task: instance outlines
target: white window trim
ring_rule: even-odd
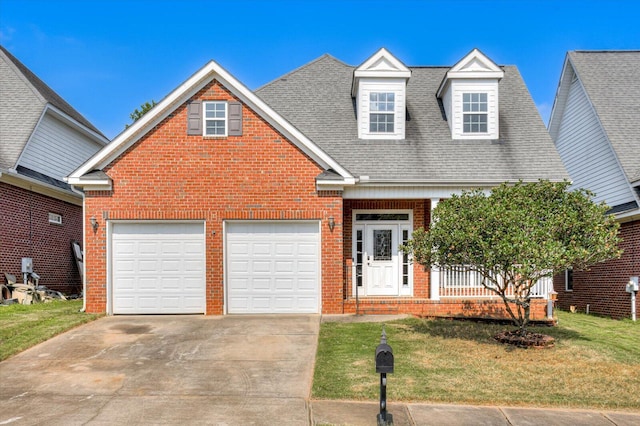
[[[397,224],[399,233],[397,241],[402,242],[402,230],[408,230],[410,239],[413,232],[413,220],[414,218],[412,209],[354,209],[352,212],[352,272],[352,298],[356,295],[356,235],[356,230],[359,229],[363,231],[363,245],[365,234],[365,225],[378,224]],[[409,258],[409,286],[403,286],[402,279],[402,254],[398,250],[398,263],[399,261],[398,280],[399,291],[398,296],[391,297],[413,296],[413,263],[411,255]],[[374,221],[356,221],[356,216],[363,213],[370,213],[383,214],[387,213],[398,214],[408,214],[408,220],[392,220],[388,221],[384,220]],[[366,290],[366,284],[363,276],[363,284],[358,291],[359,297],[367,297]]]
[[[399,140],[405,138],[406,116],[406,81],[398,79],[391,81],[378,78],[360,79],[356,102],[358,118],[358,138],[372,140],[376,139],[391,140]],[[370,113],[380,113],[376,111],[370,111],[370,93],[394,93],[394,110],[387,113],[393,113],[394,132],[370,132]]]
[[[63,220],[62,215],[57,213],[49,212],[48,215],[48,221],[50,224],[61,225],[63,224]]]
[[[396,126],[395,124],[396,106],[396,101],[395,99],[396,95],[395,91],[369,91],[369,112],[368,116],[369,120],[369,128],[368,133],[372,134],[381,135],[394,135]],[[390,116],[393,127],[393,131],[371,131],[371,119],[373,114],[379,115]],[[391,102],[386,99],[382,101],[378,100],[374,101],[371,100],[371,95],[375,94],[379,96],[379,95],[383,94],[387,99],[392,94],[394,99],[392,102],[394,107],[392,111],[387,110],[381,111],[377,110],[373,111],[371,108],[371,104],[375,102],[379,104],[382,103],[387,104]]]
[[[219,138],[228,136],[228,119],[229,121],[228,112],[228,101],[203,101],[202,110],[202,118],[203,122],[202,125],[203,137],[210,138]],[[207,128],[206,106],[209,104],[224,104],[224,111],[225,115],[224,120],[224,134],[206,134]],[[211,118],[208,120],[221,120]]]
[[[461,93],[462,99],[462,104],[463,108],[462,113],[462,133],[466,135],[484,135],[488,134],[489,124],[490,126],[489,109],[489,93],[485,91],[464,91]],[[465,115],[482,115],[486,118],[484,123],[487,129],[486,131],[477,131],[479,132],[470,131],[466,132],[464,129],[465,123]],[[485,102],[477,101],[478,105],[484,103],[486,109],[483,111],[464,111],[465,100],[464,99],[465,95],[485,95]],[[471,104],[477,103],[472,100],[468,102]]]

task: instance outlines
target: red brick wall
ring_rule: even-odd
[[[82,207],[55,199],[4,183],[0,183],[0,254],[0,278],[4,283],[4,273],[14,274],[21,283],[21,258],[30,256],[33,260],[34,270],[41,278],[39,283],[48,287],[69,294],[82,291],[82,282],[72,254],[71,241],[76,240],[82,244]],[[48,212],[62,214],[62,225],[49,224]]]
[[[560,308],[568,310],[574,305],[578,311],[585,312],[588,304],[590,313],[608,316],[617,319],[630,317],[630,294],[625,291],[625,287],[630,277],[640,275],[640,220],[635,221],[621,224],[620,236],[623,240],[620,246],[624,251],[621,258],[604,262],[594,266],[588,271],[574,271],[573,280],[573,291],[565,291],[565,273],[557,275],[554,279],[554,288],[558,295],[557,303]]]
[[[206,221],[206,285],[208,314],[221,314],[223,310],[223,221],[229,219],[277,219],[322,220],[322,312],[327,313],[342,313],[342,200],[340,192],[316,193],[315,178],[323,170],[244,104],[243,109],[243,135],[220,138],[206,138],[186,135],[186,108],[184,104],[103,170],[113,179],[113,191],[88,192],[86,199],[86,218],[94,216],[102,223],[96,233],[87,224],[87,311],[103,313],[106,309],[106,238],[103,216],[111,219],[194,219]],[[213,81],[191,99],[205,100],[238,100],[219,83]],[[336,224],[334,231],[330,233],[327,223],[328,217],[334,217]]]

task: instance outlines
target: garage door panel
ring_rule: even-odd
[[[119,314],[196,313],[204,313],[206,305],[205,284],[204,223],[149,222],[117,223],[113,224],[111,257],[112,271],[113,313]]]
[[[285,261],[280,260],[276,260],[275,263],[275,272],[278,273],[293,273],[294,271],[294,262],[293,260]]]
[[[317,222],[257,222],[226,223],[226,254],[227,312],[232,313],[317,313],[319,309],[319,231]]]

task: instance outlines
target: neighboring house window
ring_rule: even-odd
[[[488,129],[487,125],[488,119],[488,110],[487,93],[463,93],[463,133],[487,133]]]
[[[386,92],[374,92],[370,94],[370,103],[369,130],[373,133],[394,133],[395,94]]]
[[[227,102],[204,102],[204,136],[227,136]]]
[[[55,213],[50,213],[52,212],[48,213],[48,219],[49,223],[54,224],[61,225],[62,223],[62,215]]]
[[[566,291],[573,291],[573,272],[572,268],[570,268],[565,270],[565,287]]]

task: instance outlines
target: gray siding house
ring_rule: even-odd
[[[560,306],[568,309],[572,306],[584,311],[620,318],[630,316],[630,296],[624,289],[631,276],[640,276],[640,137],[638,132],[640,88],[640,51],[570,51],[566,55],[549,124],[549,132],[575,187],[593,190],[596,202],[606,202],[621,225],[623,255],[621,259],[604,262],[586,271],[568,271],[562,276],[557,276],[555,285]]]

